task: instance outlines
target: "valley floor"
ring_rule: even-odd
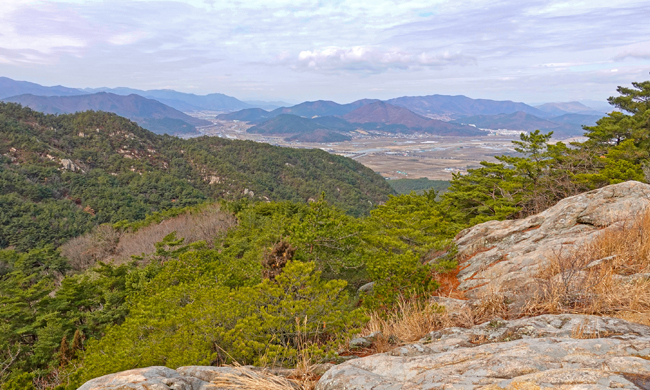
[[[495,162],[494,156],[515,153],[511,141],[519,137],[511,131],[503,134],[472,138],[468,137],[436,136],[429,134],[393,134],[378,132],[358,131],[351,141],[329,143],[289,142],[280,137],[247,133],[246,130],[251,126],[243,122],[213,120],[214,125],[197,129],[204,135],[217,136],[225,138],[249,140],[296,148],[319,148],[329,152],[351,158],[363,164],[388,179],[415,178],[428,178],[434,180],[448,180],[452,178],[452,174],[457,172],[466,173],[468,169],[479,167],[481,161]]]

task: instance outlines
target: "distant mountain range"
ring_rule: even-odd
[[[223,114],[217,117],[223,120],[247,120],[258,124],[248,129],[250,133],[285,136],[287,141],[320,142],[337,142],[351,140],[349,133],[356,130],[373,130],[394,133],[405,133],[424,132],[437,135],[476,136],[486,135],[486,132],[479,130],[474,127],[427,118],[416,114],[403,107],[399,107],[377,100],[364,100],[345,105],[327,101],[305,102],[296,107],[275,110],[271,112],[250,109],[228,114]],[[309,117],[296,115],[305,114]]]
[[[100,92],[106,92],[124,96],[134,94],[156,100],[180,111],[197,111],[201,110],[218,111],[232,111],[255,107],[274,109],[285,104],[284,102],[265,102],[261,101],[249,102],[243,102],[233,97],[218,93],[200,95],[179,92],[167,89],[153,90],[143,90],[123,87],[113,88],[91,88],[79,89],[60,86],[48,87],[25,81],[19,81],[4,77],[0,77],[0,99],[26,94],[41,96],[65,96],[88,95]]]
[[[60,86],[54,86],[50,87],[42,86],[38,84],[24,81],[18,81],[5,77],[0,77],[0,99],[11,97],[24,94],[31,94],[41,96],[69,96],[86,94],[84,92],[77,89]]]
[[[384,101],[365,99],[342,105],[331,101],[321,101],[305,102],[295,106],[279,108],[272,111],[257,109],[246,109],[217,116],[219,120],[241,120],[257,125],[249,131],[264,134],[289,135],[287,139],[302,140],[327,139],[330,143],[332,139],[343,140],[341,136],[333,136],[333,132],[346,133],[357,129],[378,130],[394,133],[426,132],[437,135],[474,136],[487,135],[479,129],[537,130],[553,131],[556,138],[565,138],[580,136],[584,133],[582,125],[591,126],[605,114],[577,102],[558,103],[546,104],[535,107],[522,103],[481,99],[472,99],[462,96],[431,95],[420,97],[405,97]],[[433,119],[425,115],[452,118],[458,118],[449,122]],[[308,135],[317,130],[320,136]],[[303,120],[295,119],[301,116]]]
[[[591,104],[595,109],[579,102],[545,103],[534,107],[521,102],[474,99],[464,96],[433,95],[400,97],[388,100],[364,99],[345,104],[322,100],[305,102],[293,106],[276,107],[284,102],[245,102],[220,93],[198,95],[170,90],[143,90],[127,88],[95,88],[77,89],[60,86],[46,87],[33,83],[0,77],[0,100],[17,102],[45,112],[64,113],[87,109],[110,111],[126,117],[155,132],[173,134],[191,134],[196,132],[195,127],[210,124],[182,113],[196,111],[219,111],[228,113],[218,115],[216,119],[245,121],[257,126],[250,131],[265,134],[282,134],[293,140],[325,140],[329,142],[346,139],[351,131],[358,129],[408,133],[418,131],[441,135],[456,135],[477,136],[486,133],[466,125],[471,124],[483,129],[540,130],[553,130],[557,138],[582,135],[582,125],[593,125],[596,120],[604,115],[603,105]],[[310,120],[304,122],[291,116]]]
[[[38,96],[27,94],[1,99],[5,101],[18,103],[38,111],[50,114],[65,114],[86,111],[90,110],[112,112],[132,120],[148,130],[161,134],[198,134],[194,126],[210,126],[211,122],[195,118],[166,105],[156,100],[146,98],[133,94],[126,96],[122,96],[110,93],[102,92],[87,95],[65,96]]]
[[[430,95],[428,96],[421,96],[401,97],[387,100],[386,102],[393,105],[407,108],[416,113],[424,116],[435,115],[446,115],[454,118],[458,118],[466,116],[507,114],[521,111],[538,116],[544,116],[544,112],[527,104],[508,101],[499,101],[484,99],[474,99],[460,95],[456,96],[440,95]]]
[[[85,93],[107,92],[119,95],[129,95],[134,94],[156,100],[178,110],[187,112],[207,110],[212,111],[230,111],[239,110],[252,107],[252,106],[233,97],[218,93],[203,95],[184,93],[166,89],[160,90],[142,90],[127,88],[99,88],[95,89],[84,89]]]

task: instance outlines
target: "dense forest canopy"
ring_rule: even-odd
[[[117,115],[101,112],[87,112],[61,116],[46,115],[9,103],[0,103],[0,248],[13,247],[24,250],[50,244],[57,246],[99,224],[138,220],[153,212],[202,203],[209,199],[287,200],[301,202],[316,199],[324,192],[328,201],[353,215],[366,215],[373,205],[383,202],[392,191],[381,176],[353,160],[330,154],[320,150],[302,150],[276,147],[266,144],[209,137],[185,140],[174,137],[156,135]]]
[[[247,196],[217,203],[201,203],[211,195],[198,166],[212,167],[209,150],[231,150],[235,156],[221,167],[232,169],[231,181],[215,187],[223,194],[245,187],[261,193],[275,184],[262,165],[291,152],[264,146],[272,156],[254,168],[236,164],[246,150],[253,154],[254,144],[205,139],[188,142],[155,136],[134,126],[131,133],[122,133],[119,145],[113,138],[79,136],[80,127],[65,127],[62,122],[79,120],[86,132],[99,127],[84,121],[101,118],[109,135],[128,123],[115,116],[95,113],[50,118],[13,106],[4,106],[4,112],[2,201],[11,206],[3,218],[39,238],[0,252],[0,359],[1,389],[73,389],[93,377],[131,368],[154,365],[247,364],[292,366],[306,352],[314,362],[336,360],[338,346],[365,323],[370,312],[380,315],[402,298],[426,299],[437,292],[441,275],[457,268],[451,239],[462,229],[484,221],[522,217],[544,210],[567,196],[627,180],[647,181],[650,131],[650,81],[619,89],[620,96],[609,100],[618,109],[585,130],[588,141],[581,144],[549,144],[550,135],[532,131],[514,143],[520,156],[499,156],[497,161],[454,177],[447,192],[439,196],[435,191],[391,196],[365,216],[349,215],[351,205],[326,192],[308,204],[302,198],[265,202]],[[105,246],[109,237],[164,225],[160,223],[213,207],[238,222],[212,234],[210,240],[186,241],[180,231],[167,234],[150,253],[133,256],[132,261],[90,263],[76,269],[56,246],[58,240],[92,229],[88,239]],[[60,236],[37,236],[42,223],[54,229],[62,217],[79,224]],[[329,160],[318,152],[305,155],[316,159],[315,169],[336,165],[337,159]],[[80,171],[59,170],[63,156],[73,156]],[[358,180],[361,170],[341,171],[342,176]],[[125,219],[133,221],[95,227],[100,217],[106,222]],[[358,293],[358,287],[372,281],[373,290]],[[139,196],[144,187],[163,196]],[[292,177],[278,164],[283,184]],[[142,220],[143,215],[168,206],[173,207]],[[81,218],[77,210],[88,207],[87,217]],[[301,194],[293,186],[282,194]],[[240,172],[252,172],[255,182]],[[238,178],[250,180],[241,185],[235,184]],[[126,153],[146,159],[124,158]],[[299,156],[290,163],[299,168]],[[174,208],[181,198],[184,208]]]

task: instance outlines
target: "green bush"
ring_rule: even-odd
[[[301,348],[305,348],[313,356],[324,358],[330,356],[347,335],[353,333],[363,325],[365,318],[361,311],[350,306],[350,298],[345,290],[346,282],[338,280],[322,280],[313,263],[289,262],[275,281],[265,280],[256,285],[232,290],[219,284],[212,278],[200,278],[191,282],[182,282],[157,292],[152,296],[142,297],[131,305],[131,312],[124,324],[110,328],[102,339],[88,342],[82,372],[77,374],[79,383],[98,376],[131,368],[155,365],[165,365],[173,368],[184,365],[203,365],[236,362],[243,364],[272,364],[291,365],[296,363]],[[173,261],[165,266],[173,268],[179,265]],[[185,254],[179,261],[191,255]]]

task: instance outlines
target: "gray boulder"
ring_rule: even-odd
[[[83,384],[78,390],[182,390],[217,390],[218,388],[209,384],[208,382],[198,377],[191,375],[184,375],[177,371],[166,367],[155,366],[151,367],[129,370],[96,378]]]
[[[197,366],[180,367],[175,370],[160,366],[135,369],[107,375],[91,380],[82,385],[78,390],[226,390],[211,383],[227,375],[236,375],[241,374],[241,369],[237,370],[231,367]]]

